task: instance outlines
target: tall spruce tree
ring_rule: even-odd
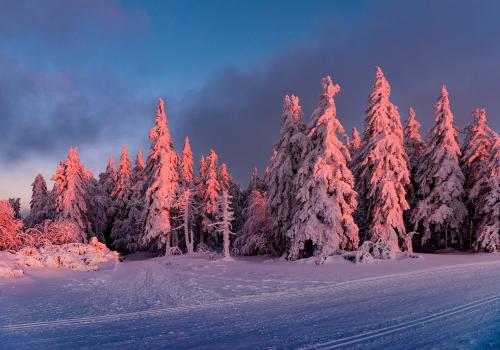
[[[475,215],[475,202],[477,199],[472,200],[470,193],[475,184],[479,180],[478,175],[481,169],[487,166],[488,161],[495,140],[498,136],[493,130],[488,127],[487,122],[486,110],[482,108],[477,108],[472,112],[473,120],[472,124],[467,127],[465,139],[462,149],[461,166],[465,179],[464,187],[465,193],[465,202],[468,212],[466,233],[464,238],[466,247],[472,246],[473,240],[475,233],[475,228],[479,223],[480,218]]]
[[[77,148],[70,148],[67,159],[61,161],[52,180],[56,183],[54,184],[55,194],[55,204],[56,220],[69,222],[75,225],[79,231],[76,234],[78,241],[87,242],[87,233],[91,227],[87,217],[87,206],[85,198],[85,192],[88,179],[87,174],[84,168],[80,163]]]
[[[48,191],[46,182],[44,178],[40,173],[35,178],[32,184],[32,195],[30,203],[30,212],[26,220],[26,224],[30,227],[42,223],[43,221],[52,217],[51,210],[52,204],[51,206],[50,196]]]
[[[112,193],[114,216],[114,220],[111,234],[111,238],[114,248],[120,251],[125,251],[126,249],[128,237],[126,237],[124,233],[123,222],[127,219],[130,202],[130,198],[132,190],[130,160],[129,160],[127,148],[123,145],[122,149],[120,161],[117,168],[116,175],[116,180],[115,187]]]
[[[160,97],[155,118],[155,125],[151,130],[149,136],[152,143],[145,171],[147,179],[144,210],[145,212],[145,228],[142,236],[141,241],[144,246],[149,246],[153,245],[157,248],[164,248],[166,254],[170,254],[171,248],[170,244],[171,236],[171,230],[170,213],[175,201],[178,186],[177,155],[173,149],[173,145],[167,123],[167,118],[165,112],[164,102]]]
[[[183,149],[179,158],[179,179],[182,186],[187,187],[191,187],[194,182],[194,178],[193,157],[190,142],[188,137],[186,137],[184,143]]]
[[[344,130],[337,118],[334,97],[340,90],[339,84],[333,84],[331,77],[327,76],[322,81],[323,92],[320,98],[319,105],[313,113],[311,125],[308,129],[308,136],[310,140],[304,153],[305,157],[302,162],[295,180],[296,195],[298,208],[293,217],[291,226],[287,233],[289,241],[288,252],[288,258],[292,260],[313,254],[326,256],[344,250],[352,250],[357,248],[359,243],[358,228],[353,219],[352,215],[356,208],[356,193],[354,189],[354,179],[347,165],[350,160],[350,156],[348,150],[340,140],[337,134],[344,134]]]
[[[447,247],[449,243],[458,243],[461,238],[460,229],[466,215],[466,209],[462,200],[464,193],[464,177],[459,165],[460,150],[457,137],[458,132],[455,128],[447,88],[443,86],[435,107],[435,123],[429,133],[426,152],[421,156],[415,179],[418,187],[418,200],[417,205],[412,214],[411,219],[416,231],[423,230],[422,245],[430,245],[434,247]]]
[[[304,133],[305,128],[302,111],[298,97],[286,95],[284,99],[281,130],[280,137],[274,148],[274,152],[266,179],[268,190],[268,194],[267,207],[272,218],[274,218],[276,229],[278,233],[278,240],[283,241],[280,245],[284,245],[286,238],[286,234],[290,227],[295,210],[296,210],[298,201],[296,197],[297,192],[295,179],[303,157],[303,153],[307,147],[308,139]],[[254,193],[254,202],[258,202],[255,198],[258,196]],[[252,202],[247,205],[251,206]]]
[[[121,249],[126,252],[136,252],[140,247],[140,240],[144,227],[144,209],[146,185],[145,166],[142,152],[138,151],[131,175],[131,187],[129,200],[127,206],[127,213],[125,218],[121,223],[119,228],[121,239]]]
[[[217,201],[220,193],[220,185],[218,180],[217,171],[218,156],[212,148],[209,155],[205,158],[203,176],[200,188],[201,192],[200,194],[201,206],[201,224],[200,241],[203,243],[208,243],[208,235],[206,241],[203,234],[212,232],[211,225],[215,222],[218,211]]]
[[[483,163],[475,177],[474,183],[469,193],[469,199],[474,205],[474,211],[472,217],[475,224],[475,234],[473,246],[475,250],[479,251],[494,252],[500,252],[500,137],[495,132],[492,135],[494,142],[491,148],[489,158]]]
[[[404,149],[403,136],[403,130],[397,108],[390,101],[391,88],[381,69],[377,66],[375,80],[369,98],[369,104],[366,111],[365,126],[362,142],[353,162],[357,190],[360,203],[356,217],[362,231],[362,238],[369,240],[365,246],[375,258],[393,258],[400,249],[412,252],[411,236],[406,231],[403,217],[404,211],[409,208],[406,198],[406,193],[410,180],[407,156]]]
[[[420,157],[425,151],[425,145],[419,132],[420,127],[420,123],[416,120],[416,114],[413,108],[409,106],[408,115],[409,115],[405,125],[404,132],[404,140],[405,150],[407,154],[409,160],[410,168],[412,176],[414,176]]]

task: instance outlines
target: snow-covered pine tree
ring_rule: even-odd
[[[227,190],[227,192],[230,188],[232,184],[232,177],[228,170],[226,163],[222,163],[218,171],[218,179],[221,191]]]
[[[113,202],[113,209],[114,217],[111,235],[112,246],[117,250],[122,251],[126,251],[126,248],[129,238],[124,235],[124,230],[123,223],[126,219],[128,215],[130,197],[131,195],[131,173],[130,160],[129,160],[127,148],[124,145],[122,148],[120,161],[117,168],[116,175],[116,180],[115,187],[111,195]]]
[[[200,243],[208,243],[208,235],[206,242],[204,238],[204,232],[209,233],[211,225],[216,219],[216,216],[218,211],[217,202],[220,192],[220,185],[217,176],[217,167],[218,157],[214,150],[211,148],[209,156],[204,159],[204,166],[203,172],[203,176],[200,188],[201,193],[200,197],[201,205],[201,220]]]
[[[130,196],[127,205],[127,213],[125,218],[121,223],[120,228],[116,229],[120,231],[122,239],[122,250],[126,252],[135,252],[140,248],[139,241],[144,228],[144,208],[146,185],[146,181],[144,171],[145,166],[142,152],[139,151],[137,154],[134,167],[132,170]]]
[[[406,232],[403,216],[405,210],[409,209],[406,197],[406,190],[410,181],[407,156],[404,149],[403,130],[397,108],[390,101],[390,86],[381,69],[377,66],[375,80],[369,98],[369,104],[366,111],[365,126],[361,145],[352,163],[356,180],[356,188],[359,195],[358,199],[359,203],[356,215],[362,238],[370,240],[361,248],[368,251],[376,258],[393,258],[402,245],[403,250],[412,252],[411,235]]]
[[[425,151],[425,145],[419,132],[420,127],[420,123],[416,120],[416,114],[413,108],[410,106],[408,111],[409,115],[405,125],[404,132],[404,140],[405,150],[407,154],[409,161],[410,168],[412,176],[414,176],[420,157]]]
[[[7,200],[0,200],[0,250],[16,249],[20,248],[21,242],[19,235],[20,235],[23,225],[22,220],[15,218],[15,213],[9,201]]]
[[[408,115],[409,115],[404,128],[404,144],[406,153],[408,157],[410,170],[410,185],[407,192],[407,199],[411,208],[415,207],[417,199],[416,194],[418,191],[418,185],[415,180],[416,173],[419,160],[425,150],[425,145],[419,132],[420,124],[416,118],[416,114],[413,108],[409,106]],[[411,213],[408,210],[405,214],[405,221],[409,227],[409,217]]]
[[[473,244],[474,249],[478,251],[495,252],[500,252],[500,137],[493,131],[492,136],[494,143],[491,148],[488,160],[484,161],[475,176],[474,184],[469,193],[469,200],[475,204],[474,209],[473,218],[475,222],[475,240]]]
[[[193,157],[189,139],[186,135],[182,152],[179,158],[179,178],[181,185],[190,187],[194,182],[194,176]]]
[[[474,181],[479,171],[488,159],[497,135],[493,130],[488,127],[487,122],[486,110],[482,108],[477,108],[472,112],[473,119],[473,123],[467,127],[465,139],[462,150],[462,158],[461,156],[462,169],[466,182],[466,188],[470,188],[474,185]]]
[[[21,205],[20,198],[9,198],[8,200],[11,206],[14,211],[14,214],[16,219],[20,219],[22,218],[21,213]]]
[[[313,255],[325,256],[345,250],[352,250],[357,248],[359,243],[358,228],[352,216],[357,204],[356,199],[357,195],[354,189],[354,179],[348,165],[350,158],[349,151],[339,139],[338,134],[345,134],[342,126],[337,118],[334,97],[340,90],[340,86],[333,83],[330,76],[326,76],[321,82],[323,90],[319,104],[312,116],[312,120],[308,130],[309,143],[304,153],[305,156],[298,171],[294,188],[297,192],[297,210],[294,214],[291,227],[287,233],[289,241],[288,252],[288,258],[292,260]]]
[[[55,216],[56,220],[62,222],[67,221],[73,223],[78,228],[79,232],[75,232],[78,241],[87,242],[87,233],[91,227],[87,217],[87,206],[85,198],[85,191],[88,180],[87,174],[84,168],[80,163],[77,147],[69,149],[68,158],[60,162],[55,174],[52,178],[54,182],[55,196]]]
[[[261,192],[254,188],[249,195],[247,207],[243,210],[243,215],[245,219],[242,229],[238,232],[238,236],[233,245],[238,249],[240,254],[247,255],[265,255],[263,254],[277,255],[281,253],[281,245],[276,236],[276,230],[272,219],[268,211],[266,206],[268,202],[265,192]]]
[[[132,168],[131,179],[132,185],[135,185],[137,182],[146,180],[145,179],[145,173],[144,175],[145,164],[142,152],[140,151],[139,151],[136,156],[136,157],[133,169]]]
[[[215,232],[220,233],[223,238],[223,254],[224,260],[229,261],[233,260],[230,254],[230,235],[235,234],[231,231],[232,229],[232,222],[234,218],[234,214],[232,209],[231,204],[232,197],[229,195],[227,190],[223,190],[220,194],[217,200],[217,206],[218,210],[217,217],[218,221],[210,224],[210,226],[215,226]]]
[[[44,178],[40,173],[35,178],[32,184],[32,195],[30,203],[30,213],[26,219],[26,223],[28,227],[30,227],[41,223],[45,220],[51,218],[50,209],[50,199],[48,191],[46,182]]]
[[[280,137],[275,145],[268,172],[266,179],[268,190],[267,208],[275,222],[278,235],[278,246],[283,246],[286,239],[286,234],[290,227],[294,213],[298,206],[296,195],[297,191],[295,179],[303,157],[303,153],[306,149],[309,141],[306,135],[304,134],[305,128],[302,111],[298,97],[286,95],[284,99]],[[248,208],[257,206],[261,198],[256,198],[259,196],[254,193],[253,198],[255,203],[251,204],[252,194],[250,193]],[[252,176],[256,178],[257,174]]]
[[[86,190],[89,206],[89,219],[91,222],[94,232],[99,239],[103,239],[110,248],[112,243],[110,238],[114,217],[114,209],[112,205],[112,200],[111,195],[116,185],[116,176],[114,166],[114,159],[110,156],[105,172],[99,174],[99,179],[96,185],[88,187],[87,192]]]
[[[471,200],[470,196],[470,192],[478,178],[478,174],[481,169],[486,166],[495,140],[498,136],[493,130],[488,127],[487,122],[486,110],[482,108],[477,108],[472,113],[473,119],[473,123],[467,127],[465,139],[462,149],[461,168],[465,178],[464,188],[466,195],[465,202],[468,212],[467,225],[465,243],[467,247],[472,246],[472,242],[474,234],[474,227],[477,226],[479,218],[475,218],[475,201]]]
[[[361,138],[358,130],[355,126],[352,130],[352,135],[349,141],[349,151],[351,155],[351,158],[353,158],[355,153],[357,152],[361,145]]]
[[[206,161],[204,156],[202,155],[200,159],[199,170],[200,181],[201,179],[202,181],[205,176],[206,162]]]
[[[147,180],[144,210],[145,210],[145,228],[142,236],[141,241],[144,246],[149,246],[154,245],[158,248],[164,247],[166,254],[170,254],[171,249],[170,245],[171,233],[170,212],[175,202],[178,187],[177,156],[174,149],[167,123],[167,118],[165,112],[164,102],[160,97],[155,120],[155,125],[151,130],[149,136],[152,142],[150,153],[145,171]]]
[[[257,189],[260,191],[267,191],[267,185],[265,179],[263,178],[259,175],[259,171],[257,167],[254,167],[250,178],[249,183],[247,190],[247,194],[249,195],[252,189]]]
[[[131,176],[131,171],[130,160],[128,156],[127,148],[123,145],[121,152],[120,162],[119,162],[116,173],[116,177],[115,186],[111,195],[115,199],[122,199],[126,197],[127,193],[130,188]]]
[[[458,133],[455,128],[447,88],[443,86],[435,107],[435,123],[428,136],[426,152],[421,156],[415,179],[418,187],[418,200],[416,208],[412,212],[411,219],[416,231],[423,229],[422,245],[430,245],[438,248],[442,246],[447,247],[448,243],[455,243],[461,238],[460,229],[466,215],[466,209],[462,200],[464,192],[464,177],[459,165],[460,150],[457,138]]]

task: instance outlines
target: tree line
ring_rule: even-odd
[[[139,151],[132,166],[126,146],[122,151],[118,167],[111,158],[106,169],[97,179],[80,163],[77,148],[71,148],[67,158],[60,162],[53,177],[54,187],[50,190],[40,174],[34,180],[29,216],[23,221],[15,215],[20,203],[3,201],[0,206],[0,249],[15,249],[23,245],[47,242],[75,241],[84,242],[93,235],[112,248],[125,253],[151,249],[166,254],[222,249],[228,259],[230,254],[272,254],[293,260],[314,256],[324,257],[339,253],[354,261],[393,258],[398,251],[412,254],[414,250],[453,248],[491,252],[500,251],[500,137],[488,126],[485,108],[474,109],[461,148],[446,87],[442,87],[435,106],[434,123],[425,140],[421,137],[415,111],[410,106],[406,123],[402,124],[398,109],[391,101],[391,88],[381,69],[377,68],[365,115],[364,129],[361,135],[355,127],[349,137],[337,117],[335,98],[341,88],[327,75],[321,82],[322,94],[308,124],[304,122],[299,98],[293,95],[284,97],[281,132],[263,177],[254,169],[248,188],[244,189],[233,180],[225,163],[220,164],[215,150],[202,157],[196,174],[189,138],[185,139],[182,151],[176,154],[170,134],[163,99],[159,100],[154,125],[149,134],[151,146],[146,162]]]

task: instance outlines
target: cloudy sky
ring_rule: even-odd
[[[253,166],[265,167],[278,133],[283,95],[299,95],[307,121],[318,99],[321,77],[328,74],[341,85],[341,93],[337,95],[338,115],[346,129],[363,126],[364,112],[376,65],[381,66],[392,86],[393,99],[405,120],[408,106],[414,106],[425,131],[431,125],[435,100],[443,83],[448,86],[457,126],[463,128],[470,120],[470,110],[479,106],[487,108],[490,125],[498,131],[500,126],[500,1],[490,1],[385,1],[187,1],[1,0],[0,6],[0,198],[19,196],[28,205],[31,181],[37,173],[50,177],[70,146],[78,146],[84,165],[97,175],[102,171],[109,156],[118,157],[122,145],[126,145],[132,153],[149,150],[148,131],[152,124],[158,96],[166,100],[169,123],[177,150],[186,134],[190,136],[196,158],[214,148],[238,181],[245,183]]]

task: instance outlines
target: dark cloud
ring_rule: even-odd
[[[470,121],[470,111],[478,105],[488,108],[490,124],[497,130],[500,126],[498,96],[500,89],[500,45],[500,26],[497,19],[500,3],[484,1],[476,3],[453,1],[421,1],[417,2],[383,1],[368,1],[336,13],[325,13],[317,19],[322,31],[314,41],[295,43],[295,38],[289,38],[290,45],[275,56],[244,69],[239,63],[219,69],[199,90],[187,92],[180,100],[165,95],[170,126],[177,147],[181,147],[183,136],[189,135],[197,157],[214,147],[239,181],[245,182],[255,164],[261,169],[267,164],[273,145],[279,134],[282,102],[284,94],[295,94],[300,97],[306,121],[317,103],[322,75],[330,74],[341,86],[341,92],[337,97],[339,118],[347,129],[362,126],[368,93],[371,87],[375,64],[382,67],[392,86],[393,98],[405,120],[407,107],[413,104],[425,129],[431,125],[434,105],[442,83],[448,85],[457,122],[461,128]],[[114,60],[123,60],[119,50],[114,58],[113,37],[133,35],[139,27],[147,26],[147,18],[142,12],[126,10],[118,1],[45,1],[42,7],[38,2],[6,0],[0,6],[0,161],[20,161],[42,155],[53,159],[64,154],[69,146],[91,147],[115,145],[111,152],[119,151],[120,144],[147,149],[147,134],[152,122],[157,98],[161,91],[153,96],[147,91],[141,92],[137,77],[129,81],[122,75],[117,77],[107,70],[104,75],[89,62],[86,71],[59,63],[59,57],[72,50],[51,50],[57,47],[85,46],[88,38],[93,39],[86,50],[95,51],[89,57],[99,62],[99,45],[109,46],[113,56],[107,58],[112,68]],[[56,68],[39,65],[37,51],[14,51],[11,45],[25,46],[33,50],[33,42]],[[143,78],[149,86],[160,86],[168,77],[154,75]],[[132,65],[126,69],[132,71],[141,68]]]
[[[83,40],[90,35],[97,34],[103,40],[109,39],[113,35],[131,34],[139,28],[145,28],[149,26],[148,16],[142,11],[138,9],[127,9],[117,0],[100,1],[96,0],[74,0],[70,1],[60,0],[46,0],[42,2],[33,0],[3,0],[0,6],[0,36],[4,39],[38,41],[43,45],[75,45],[76,41]]]
[[[433,107],[442,83],[448,84],[457,125],[463,128],[470,120],[470,111],[478,105],[488,108],[490,125],[498,131],[500,125],[498,95],[500,88],[500,72],[497,67],[500,60],[500,28],[497,17],[500,7],[498,2],[476,2],[473,7],[470,2],[444,1],[423,1],[417,2],[383,1],[366,3],[358,9],[358,16],[349,23],[338,14],[325,15],[322,19],[326,25],[323,33],[313,44],[291,47],[264,64],[247,69],[228,67],[220,70],[198,91],[190,94],[178,108],[183,118],[182,133],[190,135],[195,151],[205,153],[210,146],[216,149],[240,181],[247,179],[254,164],[262,168],[266,165],[279,131],[281,106],[284,95],[293,93],[301,98],[306,121],[320,96],[320,78],[329,73],[342,89],[336,100],[339,116],[346,129],[356,126],[362,127],[367,98],[371,87],[375,64],[382,67],[392,86],[393,100],[399,108],[404,121],[408,105],[413,105],[425,129],[431,126],[433,118]]]
[[[82,76],[74,72],[64,72],[60,75],[45,75],[25,70],[11,61],[8,68],[0,63],[0,136],[3,145],[0,149],[0,157],[7,161],[22,161],[28,157],[39,155],[49,156],[72,145],[82,146],[103,143],[116,142],[118,145],[131,142],[135,145],[142,139],[141,135],[149,126],[150,120],[143,117],[152,113],[153,99],[140,96],[134,91],[124,88],[114,77],[98,76]]]

